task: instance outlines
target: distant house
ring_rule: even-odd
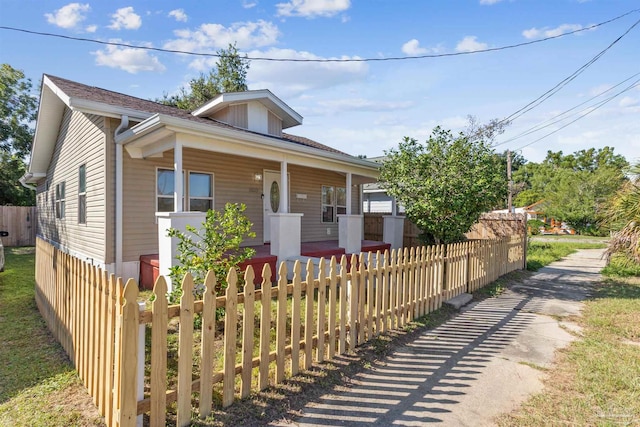
[[[395,212],[403,214],[405,210],[403,205],[397,203],[393,197],[389,195],[384,188],[383,189],[378,182],[365,184],[363,186],[363,198],[362,209],[363,213],[383,213],[390,214]],[[380,156],[367,159],[380,164],[385,160],[386,156]],[[396,209],[394,212],[394,203],[396,203]]]
[[[284,130],[302,124],[302,117],[268,90],[221,94],[192,113],[150,101],[44,74],[35,136],[28,173],[20,180],[37,188],[38,236],[59,248],[126,278],[139,276],[141,256],[154,256],[162,274],[167,272],[175,254],[175,243],[165,237],[167,227],[183,227],[187,223],[199,225],[208,209],[222,209],[227,202],[245,203],[246,213],[254,225],[256,237],[244,243],[261,248],[266,260],[282,260],[304,254],[304,242],[319,242],[350,254],[362,250],[362,203],[360,186],[377,181],[379,165],[366,159],[360,159],[306,138],[287,134]]]

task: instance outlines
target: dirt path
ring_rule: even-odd
[[[567,316],[579,314],[584,299],[588,297],[604,263],[601,258],[602,250],[582,250],[562,260],[544,268],[521,284],[514,285],[500,297],[485,300],[465,307],[459,315],[437,328],[424,333],[355,377],[350,387],[342,387],[306,405],[302,417],[291,423],[276,425],[299,426],[382,426],[396,425],[417,426],[435,423],[446,426],[489,426],[496,415],[512,410],[532,394],[542,389],[543,368],[552,363],[555,350],[567,345],[579,335],[579,328],[567,320]]]

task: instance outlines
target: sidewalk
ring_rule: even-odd
[[[583,299],[588,297],[604,263],[601,258],[602,250],[582,250],[542,269],[525,282],[514,286],[500,296],[464,307],[459,315],[437,328],[426,332],[354,378],[351,387],[338,389],[305,406],[302,417],[288,426],[387,426],[394,425],[417,426],[435,423],[444,426],[491,426],[495,416],[514,409],[530,395],[542,389],[543,368],[551,365],[555,351],[575,340],[580,328],[564,318],[580,313]]]

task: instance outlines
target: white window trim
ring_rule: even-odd
[[[61,181],[60,183],[56,184],[55,189],[55,215],[56,219],[63,220],[66,216],[66,181]],[[59,191],[61,185],[63,190],[63,192]],[[62,193],[61,197],[58,196]]]
[[[212,195],[210,198],[200,197],[193,197],[193,199],[204,200],[211,200],[212,209],[215,209],[215,174],[212,172],[196,170],[191,170],[183,169],[183,198],[182,202],[183,208],[190,212],[190,199],[192,198],[189,194],[190,190],[189,185],[189,177],[190,173],[194,173],[210,175],[211,179],[211,187]],[[171,196],[159,195],[157,182],[158,178],[158,171],[170,171],[175,173],[174,169],[167,167],[156,166],[154,185],[156,212],[159,212],[158,207],[158,198],[164,198],[173,200],[173,195]]]
[[[86,225],[87,223],[88,212],[87,211],[87,168],[86,163],[84,163],[78,167],[78,213],[78,224]],[[85,187],[84,191],[80,191],[80,171],[83,166],[84,168],[84,175]],[[82,210],[81,207],[81,196],[84,196],[84,222],[81,222],[80,214]]]
[[[211,200],[211,209],[215,209],[215,175],[213,172],[209,172],[196,170],[189,170],[185,175],[187,178],[185,185],[185,197],[187,201],[187,210],[191,212],[191,199],[202,200]],[[202,174],[209,175],[211,180],[211,197],[191,197],[190,192],[190,182],[189,178],[191,173]]]

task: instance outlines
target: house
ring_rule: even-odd
[[[362,205],[363,213],[390,214],[396,215],[398,213],[404,214],[405,210],[403,205],[396,202],[395,198],[389,195],[385,189],[377,182],[373,183],[367,183],[363,185],[363,198]],[[386,156],[371,157],[368,159],[376,163],[382,164],[386,158]]]
[[[191,113],[150,101],[44,74],[36,129],[29,170],[20,181],[37,189],[38,236],[65,251],[125,278],[139,278],[141,257],[157,258],[160,274],[166,274],[175,256],[176,242],[166,236],[168,227],[184,229],[186,224],[201,225],[207,209],[222,209],[227,202],[245,203],[246,214],[253,223],[256,236],[244,244],[257,247],[265,259],[282,261],[303,255],[306,243],[339,249],[344,253],[356,253],[362,250],[362,184],[376,181],[379,171],[376,163],[354,157],[309,139],[289,134],[283,130],[300,125],[304,118],[267,89],[221,94]]]

